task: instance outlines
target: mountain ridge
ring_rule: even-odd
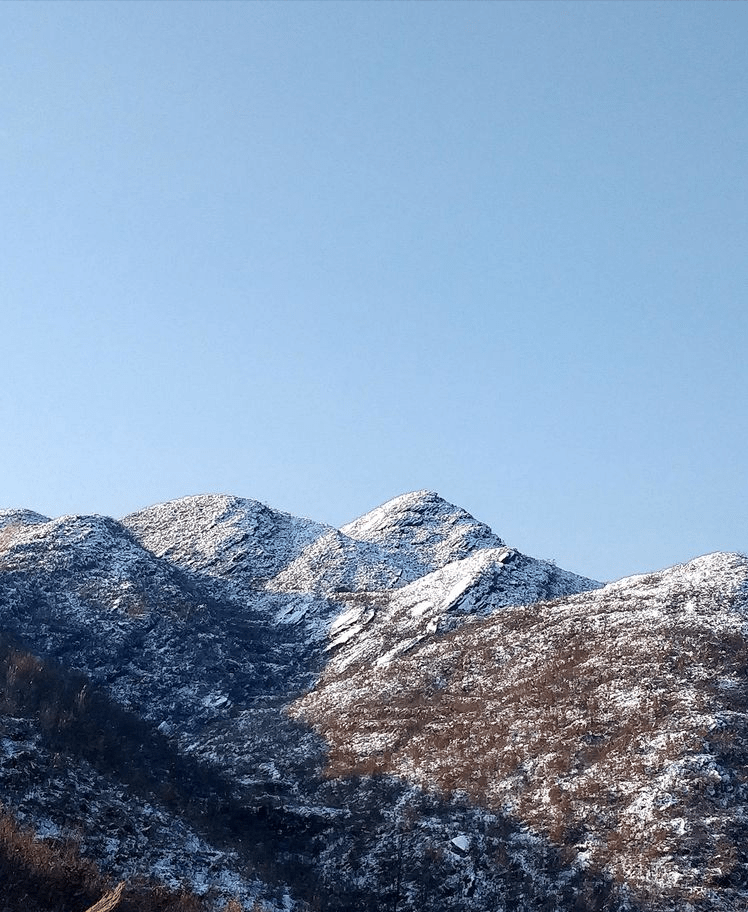
[[[31,827],[50,848],[77,832],[78,851],[106,877],[129,882],[124,901],[166,910],[180,891],[198,909],[221,909],[231,898],[247,908],[489,912],[537,909],[642,912],[689,908],[725,912],[748,899],[743,806],[748,795],[747,559],[721,552],[666,570],[602,584],[517,552],[472,515],[426,490],[394,498],[338,529],[230,495],[197,495],[143,509],[118,520],[97,516],[44,517],[32,511],[0,511],[0,799],[14,826]],[[0,846],[0,871],[22,883]],[[30,912],[58,912],[52,899]],[[659,838],[662,852],[641,849]]]

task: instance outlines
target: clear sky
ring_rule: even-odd
[[[469,510],[517,548],[603,580],[655,569],[713,550],[748,550],[748,65],[748,3],[595,2],[512,3],[6,2],[0,4],[0,301],[2,352],[0,507],[120,516],[150,504],[193,493],[230,492],[338,525],[407,490],[429,488]]]

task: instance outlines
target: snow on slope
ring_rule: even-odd
[[[274,510],[258,501],[223,495],[196,495],[156,505],[125,517],[122,522],[143,545],[155,554],[185,569],[234,582],[242,588],[258,587],[279,573],[314,540],[330,531],[329,526]]]
[[[389,501],[341,528],[341,532],[351,538],[379,545],[403,567],[410,569],[411,579],[439,568],[450,562],[464,558],[481,549],[502,547],[505,543],[485,525],[460,508],[447,502],[434,492],[424,490],[402,495]]]
[[[431,637],[387,662],[329,665],[316,689],[293,706],[293,716],[314,725],[330,746],[330,774],[391,773],[427,788],[464,791],[483,806],[508,810],[532,832],[574,849],[575,866],[604,872],[648,908],[748,909],[748,820],[744,813],[748,784],[748,558],[719,552],[658,573],[625,579],[596,590],[538,604],[505,609],[441,637]]]
[[[63,517],[54,521],[28,511],[0,512],[0,619],[31,650],[83,674],[113,707],[144,720],[153,750],[163,751],[164,776],[186,758],[231,783],[234,804],[200,819],[201,827],[235,809],[238,833],[255,826],[250,870],[276,863],[275,839],[296,841],[293,858],[280,856],[275,877],[286,878],[313,844],[299,890],[323,877],[327,899],[344,882],[333,909],[351,910],[345,891],[365,881],[372,900],[388,889],[393,840],[413,841],[402,868],[426,871],[397,907],[444,909],[445,872],[454,861],[473,874],[449,874],[455,910],[532,909],[534,888],[547,907],[588,869],[590,891],[606,884],[629,910],[625,890],[675,891],[671,911],[697,900],[703,909],[746,908],[748,764],[746,558],[713,554],[680,567],[603,586],[507,548],[486,526],[429,491],[397,497],[338,531],[240,498],[205,495],[158,505],[116,522],[105,517]],[[86,843],[115,872],[154,871],[162,880],[203,878],[215,887],[236,862],[207,844],[191,854],[191,834],[177,832],[178,804],[160,810],[158,833],[138,842],[114,827],[115,855],[100,814],[117,805],[120,784],[90,785]],[[85,765],[58,773],[50,750],[43,782],[32,763],[0,763],[0,783],[32,822],[51,820],[57,827],[81,811]],[[350,773],[382,772],[427,787],[426,795],[469,795],[476,827],[467,829],[446,797],[429,819],[387,817],[386,778],[355,782]],[[0,741],[2,752],[39,739],[35,718],[19,712],[0,731],[23,733],[23,741]],[[327,741],[333,779],[314,778],[326,754],[308,725]],[[363,831],[371,841],[349,866],[347,851]],[[565,873],[549,875],[549,849],[562,853]],[[132,793],[126,815],[154,816]],[[500,851],[518,865],[509,878],[494,861]],[[431,876],[436,905],[423,905],[419,891]],[[527,878],[515,896],[506,892],[521,867]],[[498,835],[490,845],[481,841],[488,820]],[[583,908],[571,893],[557,909]],[[293,722],[283,708],[304,693],[292,710]],[[514,842],[504,839],[509,814]],[[453,857],[469,836],[470,851]],[[206,785],[205,801],[218,800]]]
[[[376,593],[337,597],[347,608],[331,623],[329,648],[332,654],[326,669],[326,674],[341,672],[354,663],[364,662],[386,664],[431,636],[453,629],[470,618],[482,617],[497,609],[512,605],[530,604],[540,600],[597,588],[602,584],[557,568],[548,562],[532,559],[506,547],[480,549],[469,557],[453,561],[399,589],[386,593]]]
[[[49,522],[50,518],[30,510],[24,509],[18,510],[4,510],[0,511],[0,529],[23,527],[29,525]]]
[[[375,544],[350,538],[337,530],[332,530],[319,537],[309,545],[276,576],[266,585],[270,591],[305,592],[322,595],[348,591],[389,589],[401,585],[411,578],[406,570],[383,549]]]
[[[84,835],[85,849],[106,869],[128,878],[153,876],[172,887],[189,880],[196,891],[218,890],[224,901],[233,895],[246,899],[249,907],[255,886],[237,875],[236,860],[220,840],[210,846],[192,827],[195,809],[185,808],[182,820],[173,801],[153,807],[147,794],[124,787],[129,770],[170,784],[172,790],[195,788],[170,771],[201,760],[209,784],[217,767],[239,781],[251,775],[260,794],[265,783],[260,764],[271,761],[284,775],[298,753],[314,756],[302,733],[288,734],[289,723],[281,713],[282,701],[314,679],[314,651],[298,629],[268,623],[269,617],[295,599],[285,595],[259,593],[251,601],[224,600],[187,573],[141,546],[121,523],[102,516],[69,516],[22,525],[20,512],[0,533],[0,652],[10,663],[12,683],[18,664],[42,669],[42,662],[12,659],[15,644],[51,663],[61,684],[50,689],[71,704],[58,712],[61,730],[75,732],[78,713],[90,730],[89,708],[98,706],[103,740],[87,737],[85,747],[67,742],[60,755],[45,747],[50,728],[47,717],[23,712],[44,675],[35,669],[7,718],[9,689],[3,674],[0,689],[0,801],[42,832]],[[112,776],[107,760],[98,776],[88,768],[85,758],[109,737],[112,760],[126,769]],[[18,758],[15,730],[29,748]],[[149,832],[147,838],[132,835],[139,826]]]
[[[123,518],[122,522],[145,548],[185,569],[229,581],[243,591],[265,588],[271,591],[322,595],[345,591],[364,591],[388,589],[406,584],[431,571],[484,549],[504,546],[500,538],[466,512],[442,499],[434,492],[422,491],[397,497],[338,530],[325,525],[274,510],[258,502],[224,495],[200,495],[160,504]]]
[[[395,498],[338,530],[275,511],[255,501],[219,496],[190,497],[149,508],[122,521],[146,548],[186,569],[229,583],[235,596],[256,599],[260,590],[296,596],[274,615],[283,624],[303,623],[311,639],[324,639],[330,627],[334,650],[346,641],[346,664],[364,653],[379,658],[392,648],[404,649],[445,626],[442,616],[449,610],[451,617],[484,613],[497,607],[585,590],[600,584],[512,552],[487,526],[433,492],[420,491]],[[395,593],[405,586],[403,597],[395,596],[386,611],[378,609],[389,599],[381,593]],[[351,603],[348,593],[368,595]],[[458,598],[454,587],[472,592]],[[411,603],[430,607],[414,609]],[[367,624],[366,635],[358,636]]]
[[[489,528],[433,492],[419,491],[392,500],[337,530],[333,530],[315,540],[267,586],[278,591],[304,591],[322,594],[390,589],[405,585],[434,570],[486,548],[500,547],[504,544]]]
[[[20,510],[22,516],[27,517],[25,524],[14,522],[5,526],[3,539],[0,543],[0,571],[11,572],[25,571],[69,574],[74,584],[79,585],[87,574],[99,575],[121,582],[125,580],[144,582],[155,574],[160,577],[156,582],[165,586],[170,567],[155,561],[152,555],[138,544],[121,524],[111,518],[97,515],[89,516],[64,516],[52,520]]]

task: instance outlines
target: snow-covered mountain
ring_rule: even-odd
[[[745,806],[748,735],[746,716],[748,561],[739,555],[714,554],[682,566],[605,586],[517,552],[476,519],[431,491],[397,497],[339,529],[274,510],[255,501],[220,495],[189,497],[145,509],[120,521],[98,516],[49,518],[24,510],[0,512],[0,874],[0,911],[82,907],[114,879],[128,881],[122,909],[221,909],[231,899],[245,908],[356,910],[589,910],[732,909],[748,907]]]

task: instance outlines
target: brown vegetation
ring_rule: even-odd
[[[86,911],[88,912],[112,912],[120,902],[125,886],[125,881],[121,881],[115,888],[107,893],[97,902]]]
[[[223,783],[204,781],[205,771],[168,753],[165,740],[153,733],[148,724],[110,702],[103,694],[89,688],[83,677],[69,674],[18,646],[8,637],[0,634],[0,715],[34,717],[44,742],[59,762],[82,757],[106,774],[112,774],[132,788],[158,801],[178,804],[189,814],[200,815],[189,805],[222,788]],[[98,900],[103,902],[113,886],[92,861],[82,857],[75,839],[38,839],[31,829],[19,825],[10,810],[0,805],[0,912],[57,912],[61,909],[85,909]],[[175,892],[153,882],[129,882],[117,895],[117,912],[204,912],[215,907],[184,890]],[[233,900],[227,912],[241,912],[241,905]],[[130,762],[137,755],[139,764]],[[102,912],[97,903],[93,908]]]
[[[329,775],[391,773],[448,794],[463,792],[474,801],[497,811],[507,811],[575,858],[664,901],[671,881],[690,891],[693,902],[714,889],[748,884],[745,844],[748,829],[732,808],[748,794],[748,639],[730,617],[733,606],[722,591],[706,584],[695,592],[670,587],[666,601],[646,589],[661,582],[655,574],[633,593],[595,594],[504,611],[426,645],[383,668],[358,666],[328,679],[293,707],[295,715],[314,724],[330,745]]]
[[[0,880],[3,889],[0,898],[0,912],[57,912],[61,909],[85,909],[90,906],[89,912],[107,912],[117,906],[118,912],[207,912],[206,907],[199,899],[185,891],[176,893],[153,883],[120,884],[112,890],[110,883],[93,862],[81,857],[77,843],[73,839],[56,840],[38,839],[30,829],[18,825],[10,813],[0,806]]]

